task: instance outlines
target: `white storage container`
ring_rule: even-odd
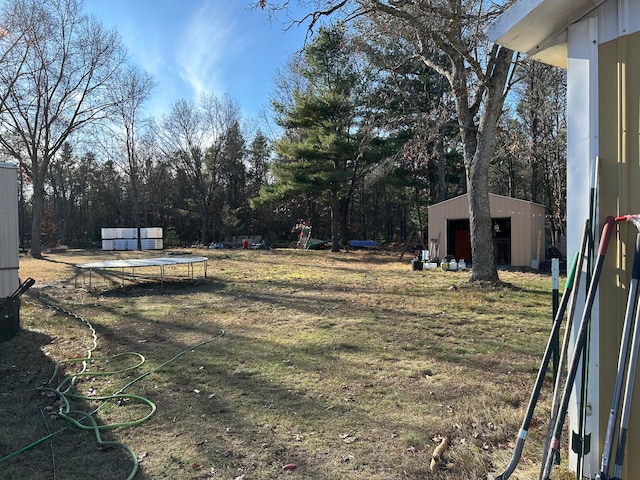
[[[163,241],[160,237],[160,239],[154,238],[146,238],[141,239],[141,249],[144,250],[162,250],[163,248]]]
[[[110,251],[115,250],[115,240],[107,239],[108,240],[103,239],[102,242],[102,250],[105,251]]]
[[[146,228],[140,228],[140,238],[145,239],[163,239],[163,229],[160,227],[148,227]]]
[[[101,231],[101,238],[104,240],[112,240],[118,238],[118,229],[114,228],[102,228]]]
[[[137,239],[138,237],[138,229],[136,228],[120,228],[119,235],[117,238],[132,239]]]

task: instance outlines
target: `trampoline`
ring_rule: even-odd
[[[93,271],[119,269],[121,273],[121,284],[124,288],[125,280],[125,272],[131,270],[131,276],[135,281],[136,275],[136,269],[152,267],[158,267],[162,287],[164,283],[165,273],[165,267],[179,265],[187,265],[187,273],[193,280],[194,276],[194,265],[200,263],[203,265],[203,278],[207,277],[207,263],[208,259],[205,257],[177,257],[173,258],[163,257],[158,258],[134,259],[127,259],[93,262],[76,265],[75,287],[77,287],[78,274],[81,270],[83,274],[83,284],[87,286],[86,277],[86,273],[88,270],[89,278],[88,286],[92,286],[92,277]]]

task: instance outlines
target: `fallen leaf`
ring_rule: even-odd
[[[283,470],[288,471],[294,470],[297,468],[297,464],[293,463],[288,463],[282,467]]]

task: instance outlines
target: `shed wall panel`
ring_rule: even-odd
[[[19,256],[18,221],[17,167],[12,164],[0,163],[0,298],[6,298],[18,288],[19,284],[18,278]]]
[[[640,46],[640,33],[636,32],[599,45],[598,69],[599,93],[598,113],[599,117],[599,156],[598,203],[600,215],[598,220],[601,229],[606,216],[640,212],[640,174],[638,134],[640,130],[640,120],[637,107],[640,101],[640,86],[637,79],[640,74],[640,60],[637,53]],[[624,322],[627,298],[630,286],[635,239],[638,230],[632,224],[622,223],[617,229],[617,235],[612,237],[603,266],[599,287],[598,345],[600,356],[598,382],[599,389],[593,396],[599,395],[599,433],[600,445],[604,444],[608,415],[617,367],[617,361]],[[640,459],[633,455],[640,447],[640,407],[636,399],[640,397],[640,383],[636,379],[632,406],[629,416],[629,434],[627,440],[627,452],[622,478],[637,478],[640,467]]]

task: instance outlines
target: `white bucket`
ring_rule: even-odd
[[[456,260],[451,260],[449,263],[449,270],[453,271],[457,271],[458,269],[458,264]]]
[[[458,271],[462,271],[466,270],[466,263],[464,259],[460,259],[459,261],[458,259]]]

